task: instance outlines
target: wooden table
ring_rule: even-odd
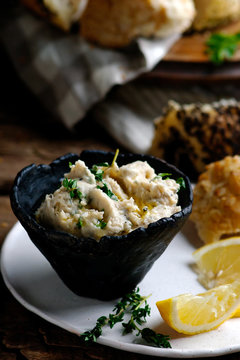
[[[0,47],[0,71],[1,85],[0,108],[0,243],[1,245],[6,235],[16,221],[11,209],[9,201],[9,194],[13,180],[18,171],[31,163],[48,163],[57,157],[68,152],[80,153],[83,148],[114,150],[116,146],[113,140],[109,137],[95,123],[91,127],[89,122],[83,122],[81,135],[70,134],[60,125],[53,122],[49,115],[45,112],[34,98],[18,79],[10,63]],[[39,360],[104,359],[124,359],[129,360],[156,359],[153,357],[125,352],[97,344],[86,346],[80,343],[78,337],[63,330],[45,321],[21,306],[9,292],[1,277],[0,282],[1,305],[0,310],[0,360],[7,360]],[[239,353],[221,357],[221,359],[235,360],[240,358]]]

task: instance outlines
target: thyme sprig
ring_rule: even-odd
[[[116,323],[122,323],[123,329],[123,335],[137,331],[136,336],[140,336],[146,341],[158,347],[167,348],[171,348],[169,341],[169,336],[155,333],[152,329],[148,328],[143,328],[143,329],[139,326],[146,322],[146,317],[150,315],[151,308],[147,303],[147,298],[150,296],[141,296],[139,293],[139,288],[125,295],[115,306],[112,313],[107,316],[102,316],[97,319],[95,327],[91,330],[84,332],[80,337],[80,339],[87,343],[96,342],[98,338],[102,335],[102,329],[106,324],[112,329]],[[130,320],[127,322],[123,322],[125,314],[130,314]]]

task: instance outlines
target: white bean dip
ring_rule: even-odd
[[[151,223],[156,221],[164,217],[169,217],[175,213],[181,211],[181,207],[177,205],[178,201],[178,193],[180,186],[174,179],[168,178],[165,179],[161,176],[157,175],[152,167],[145,161],[137,161],[118,167],[116,161],[110,165],[106,164],[94,165],[90,170],[81,159],[74,164],[70,164],[70,172],[66,174],[61,186],[52,194],[48,194],[36,213],[36,218],[39,223],[55,229],[67,232],[79,237],[91,237],[97,240],[106,235],[119,235],[126,234],[139,227],[146,227]]]

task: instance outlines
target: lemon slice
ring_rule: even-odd
[[[210,289],[216,286],[224,284],[231,283],[236,280],[240,279],[240,237],[232,237],[227,239],[205,245],[200,248],[193,253],[193,256],[196,264],[198,275],[198,280],[205,288]]]
[[[231,284],[221,285],[198,295],[184,294],[161,301],[158,301],[156,304],[162,317],[170,327],[176,330],[177,332],[191,335],[196,334],[214,329],[228,319],[233,316],[240,304],[240,282],[236,281]]]

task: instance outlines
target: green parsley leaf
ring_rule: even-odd
[[[109,167],[109,163],[108,162],[105,162],[97,164],[98,167]]]
[[[106,183],[103,183],[103,186],[99,186],[98,184],[97,188],[102,190],[105,193],[112,199],[116,201],[118,201],[118,199],[116,195],[108,188]]]
[[[100,165],[93,165],[91,169],[90,170],[92,174],[94,174],[96,181],[102,181],[103,179],[103,177],[104,171],[102,170],[98,167]]]
[[[102,229],[104,229],[106,227],[107,223],[103,221],[105,220],[102,219],[100,221],[99,219],[96,225],[96,227],[98,227]]]
[[[180,188],[184,188],[185,189],[186,188],[186,184],[184,179],[182,178],[184,177],[179,177],[176,181],[180,186]]]
[[[72,179],[64,178],[62,184],[69,192],[71,199],[78,199],[80,203],[83,197],[82,192],[78,190],[77,185],[77,181],[76,179]]]
[[[171,175],[172,177],[172,174],[170,173],[160,173],[156,176],[159,177],[160,177],[164,179],[169,179]]]
[[[208,55],[210,59],[214,64],[218,65],[222,64],[225,60],[229,60],[234,54],[235,53],[240,42],[240,33],[234,34],[215,33],[210,36],[206,42],[207,49],[206,52]]]
[[[173,175],[170,173],[159,173],[157,176],[152,179],[153,181],[158,178],[162,178],[164,180],[170,179],[170,175],[171,176]],[[180,188],[186,188],[185,179],[184,181],[183,177],[180,177],[176,180],[176,184],[177,182],[180,186]]]
[[[76,224],[79,229],[82,228],[83,224],[83,221],[81,217],[78,219],[78,220],[77,224]]]

